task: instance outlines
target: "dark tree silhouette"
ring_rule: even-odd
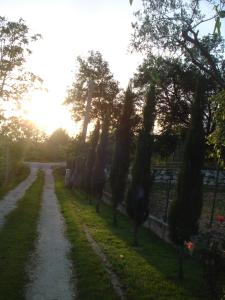
[[[124,104],[122,113],[116,134],[115,148],[114,150],[112,166],[110,176],[110,180],[112,192],[113,214],[113,221],[115,225],[117,222],[117,210],[118,204],[123,201],[127,181],[127,177],[130,161],[130,152],[132,137],[132,117],[134,110],[134,95],[131,89],[131,86],[128,86],[125,96]]]
[[[85,166],[85,172],[83,182],[84,189],[88,192],[91,193],[91,181],[92,177],[93,169],[94,164],[96,155],[96,150],[99,139],[100,131],[100,123],[101,122],[97,121],[96,125],[90,139],[90,143],[86,161]]]
[[[153,142],[153,138],[151,134],[153,129],[155,118],[155,87],[151,86],[147,93],[146,98],[146,103],[144,109],[143,127],[142,128],[138,138],[137,145],[136,155],[132,172],[132,181],[128,191],[127,200],[127,210],[128,214],[134,222],[134,245],[138,245],[138,240],[137,235],[139,226],[147,219],[149,212],[149,194],[151,182],[150,168],[152,151]]]
[[[176,198],[171,206],[169,216],[169,227],[170,237],[173,242],[180,247],[180,261],[179,276],[182,280],[183,275],[182,260],[182,251],[185,241],[189,241],[192,235],[195,235],[198,231],[198,221],[200,217],[202,206],[202,177],[201,170],[203,166],[204,156],[204,142],[203,119],[203,111],[204,91],[201,84],[199,82],[195,96],[195,101],[193,104],[191,116],[191,125],[187,137],[184,152],[183,163],[178,177],[177,194]]]
[[[107,149],[108,139],[109,125],[110,121],[108,115],[106,115],[102,124],[102,130],[99,143],[97,147],[95,162],[93,167],[92,178],[92,193],[93,195],[96,199],[96,212],[99,212],[100,208],[100,205],[104,187],[106,178],[105,170],[107,161]]]

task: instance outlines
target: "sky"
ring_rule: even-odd
[[[75,72],[77,69],[76,59],[78,55],[87,56],[88,50],[100,51],[104,59],[109,62],[110,68],[114,75],[115,79],[119,81],[122,88],[126,88],[129,80],[142,60],[141,56],[135,53],[131,54],[128,47],[132,31],[131,23],[134,19],[133,12],[137,10],[142,0],[135,0],[131,8],[128,0],[1,0],[1,15],[6,17],[10,20],[16,21],[20,18],[24,19],[29,28],[31,33],[40,33],[43,38],[31,45],[32,54],[27,61],[27,68],[44,80],[44,86],[49,92],[36,92],[31,96],[30,103],[25,105],[26,116],[36,122],[39,127],[48,133],[59,127],[63,127],[67,129],[70,134],[74,134],[78,129],[78,125],[73,122],[67,108],[61,105],[66,96],[66,92],[73,80]]]

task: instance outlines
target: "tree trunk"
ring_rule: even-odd
[[[99,213],[100,211],[100,206],[101,198],[99,197],[97,197],[96,204],[96,213]]]
[[[138,226],[135,222],[134,224],[134,231],[133,240],[133,244],[134,246],[138,246]]]
[[[113,205],[113,225],[117,226],[116,225],[118,224],[117,215],[117,209],[116,205]]]

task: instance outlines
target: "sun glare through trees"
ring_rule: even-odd
[[[42,0],[3,0],[1,4],[0,29],[0,300],[31,300],[52,299],[75,300],[197,300],[225,300],[225,0]]]

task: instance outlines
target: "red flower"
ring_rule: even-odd
[[[194,243],[190,241],[189,242],[185,242],[185,245],[189,251],[193,251],[194,247]]]
[[[216,217],[216,221],[221,223],[225,221],[225,217],[222,215],[217,215]]]

